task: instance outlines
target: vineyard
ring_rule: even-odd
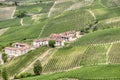
[[[50,36],[50,34],[58,33],[75,30],[75,31],[80,32],[80,37],[76,40],[72,42],[65,42],[65,46],[63,46],[52,48],[49,46],[42,47],[35,50],[33,50],[26,54],[18,57],[16,58],[13,57],[10,61],[8,60],[5,64],[1,65],[0,66],[1,71],[3,67],[6,67],[10,78],[23,73],[30,73],[32,77],[24,78],[23,75],[21,80],[120,80],[120,24],[120,0],[9,0],[12,1],[16,1],[19,5],[15,7],[10,7],[0,8],[0,53],[4,53],[4,48],[11,45],[12,43],[19,42],[27,43],[31,45],[33,44],[33,40],[35,39],[42,38]],[[34,66],[33,66],[36,60],[40,60],[42,65],[42,72],[40,76],[35,76],[33,70]],[[22,18],[18,18],[16,15],[20,11],[26,11],[25,16]],[[0,77],[2,77],[1,73],[0,72]],[[22,23],[24,25],[21,25],[21,21]],[[65,36],[63,37],[67,37],[69,36]],[[14,14],[13,12],[15,12],[15,15]],[[51,50],[50,52],[48,51]]]
[[[108,49],[109,45],[98,45],[96,46],[92,46],[88,47],[88,48],[85,52],[82,57],[81,63],[79,64],[84,65],[97,65],[102,64],[106,62],[106,53]]]
[[[112,0],[104,1],[106,0],[101,0],[101,3],[105,6],[109,8],[115,8],[120,6],[120,1],[118,0]]]
[[[59,17],[54,19],[50,19],[50,22],[47,23],[44,32],[43,30],[43,35],[42,33],[41,37],[45,37],[50,35],[52,33],[58,33],[67,31],[71,30],[75,30],[79,31],[80,30],[85,26],[89,25],[93,20],[94,22],[94,19],[91,15],[91,14],[84,10],[73,10],[75,11],[71,11],[64,13],[65,14]]]
[[[120,57],[120,50],[119,52],[120,47],[120,43],[116,44],[114,44],[111,49],[109,55],[107,56],[109,56],[108,60],[109,58],[109,63],[116,64],[120,64],[120,60],[119,55]]]
[[[113,29],[109,29],[101,30],[87,34],[88,35],[84,36],[76,41],[77,42],[72,43],[72,45],[77,46],[91,44],[103,44],[108,43],[115,42],[120,40],[120,34],[119,36],[120,28],[115,28]]]
[[[19,6],[17,7],[17,11],[20,10],[28,11],[26,12],[29,14],[35,14],[44,13],[48,13],[48,12],[52,6],[53,4],[53,2],[48,2],[50,3],[40,3],[29,5],[25,5]]]
[[[75,48],[71,47],[68,47],[60,49],[55,53],[54,54],[47,64],[47,65],[44,66],[44,68],[43,73],[50,72],[62,71],[65,70],[70,69],[75,67],[79,67],[80,65],[79,66],[82,56],[83,52],[85,49],[85,47],[76,47],[78,48],[74,47]]]
[[[76,79],[85,80],[119,80],[120,78],[119,73],[120,75],[120,70],[119,72],[120,67],[119,67],[120,65],[103,65],[99,66],[89,66],[83,67],[79,69],[74,70],[66,72],[62,72],[58,73],[48,74],[35,77],[31,77],[23,79],[20,80],[35,80],[39,79],[46,80],[56,80],[64,78]]]

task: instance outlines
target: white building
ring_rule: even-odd
[[[44,46],[49,44],[49,39],[48,38],[44,38],[42,39],[37,39],[33,40],[33,46],[36,48]]]
[[[30,50],[30,46],[28,44],[22,43],[15,43],[14,42],[13,47],[5,47],[4,52],[5,50],[5,53],[9,56],[15,56],[16,57],[24,54],[29,52]]]
[[[65,44],[64,45],[65,41],[64,40],[56,39],[55,42],[55,46],[58,46],[56,47],[60,46],[64,46]]]

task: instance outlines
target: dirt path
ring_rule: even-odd
[[[92,18],[96,19],[96,17],[93,11],[89,10],[86,10],[94,17]]]
[[[51,14],[54,7],[56,3],[56,1],[55,1],[48,14],[48,16],[49,18]]]
[[[53,49],[52,51],[51,49],[51,53],[50,51],[48,55],[44,57],[45,58],[41,60],[41,62],[43,66],[46,65],[53,56],[54,54],[58,49]]]
[[[109,47],[107,52],[106,53],[106,64],[110,63],[109,62],[108,58],[109,60],[109,53],[113,45],[113,42]]]
[[[42,28],[42,29],[38,37],[39,38],[40,38],[47,24],[47,22]]]
[[[32,67],[37,60],[41,60],[40,61],[49,54],[49,52],[53,49],[50,49],[48,50],[41,55],[32,62],[25,68],[19,73],[19,74],[23,73]]]
[[[9,28],[3,28],[5,29],[0,29],[0,36],[6,32]]]
[[[20,22],[21,26],[25,25],[23,23],[23,18],[21,18]]]
[[[11,18],[14,18],[14,15],[16,10],[16,6],[14,7],[12,8],[14,8],[13,12],[11,16]]]

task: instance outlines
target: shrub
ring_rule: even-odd
[[[20,10],[15,14],[18,18],[22,18],[26,16],[26,11],[22,10]]]

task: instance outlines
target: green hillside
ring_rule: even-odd
[[[24,76],[19,76],[20,80],[119,80],[120,78],[120,42],[120,1],[118,0],[9,0],[15,2],[19,5],[15,7],[15,11],[8,13],[9,15],[13,12],[11,19],[6,19],[6,16],[2,15],[0,16],[4,19],[0,21],[0,54],[4,52],[4,48],[11,45],[12,43],[19,42],[27,43],[31,45],[32,47],[33,43],[34,38],[35,39],[47,37],[54,33],[60,33],[74,30],[80,32],[81,37],[77,38],[74,42],[67,42],[66,41],[65,46],[61,47],[50,48],[50,46],[45,46],[31,51],[24,55],[18,57],[14,57],[10,60],[9,60],[4,64],[0,65],[1,72],[2,68],[6,67],[9,75],[9,78],[12,79],[16,76],[18,76],[22,74]],[[35,76],[33,70],[33,66],[36,60],[40,59],[42,66],[42,71],[41,75]],[[20,14],[19,11],[24,11],[26,12],[24,16],[20,18],[16,16],[16,14]],[[14,6],[9,3],[10,2],[5,2],[5,4],[9,9],[9,6]],[[26,78],[24,77],[28,74],[26,73],[31,74]],[[4,10],[0,12],[0,14],[3,14]],[[2,79],[2,76],[0,72],[0,79]],[[5,31],[3,30],[6,29]]]

